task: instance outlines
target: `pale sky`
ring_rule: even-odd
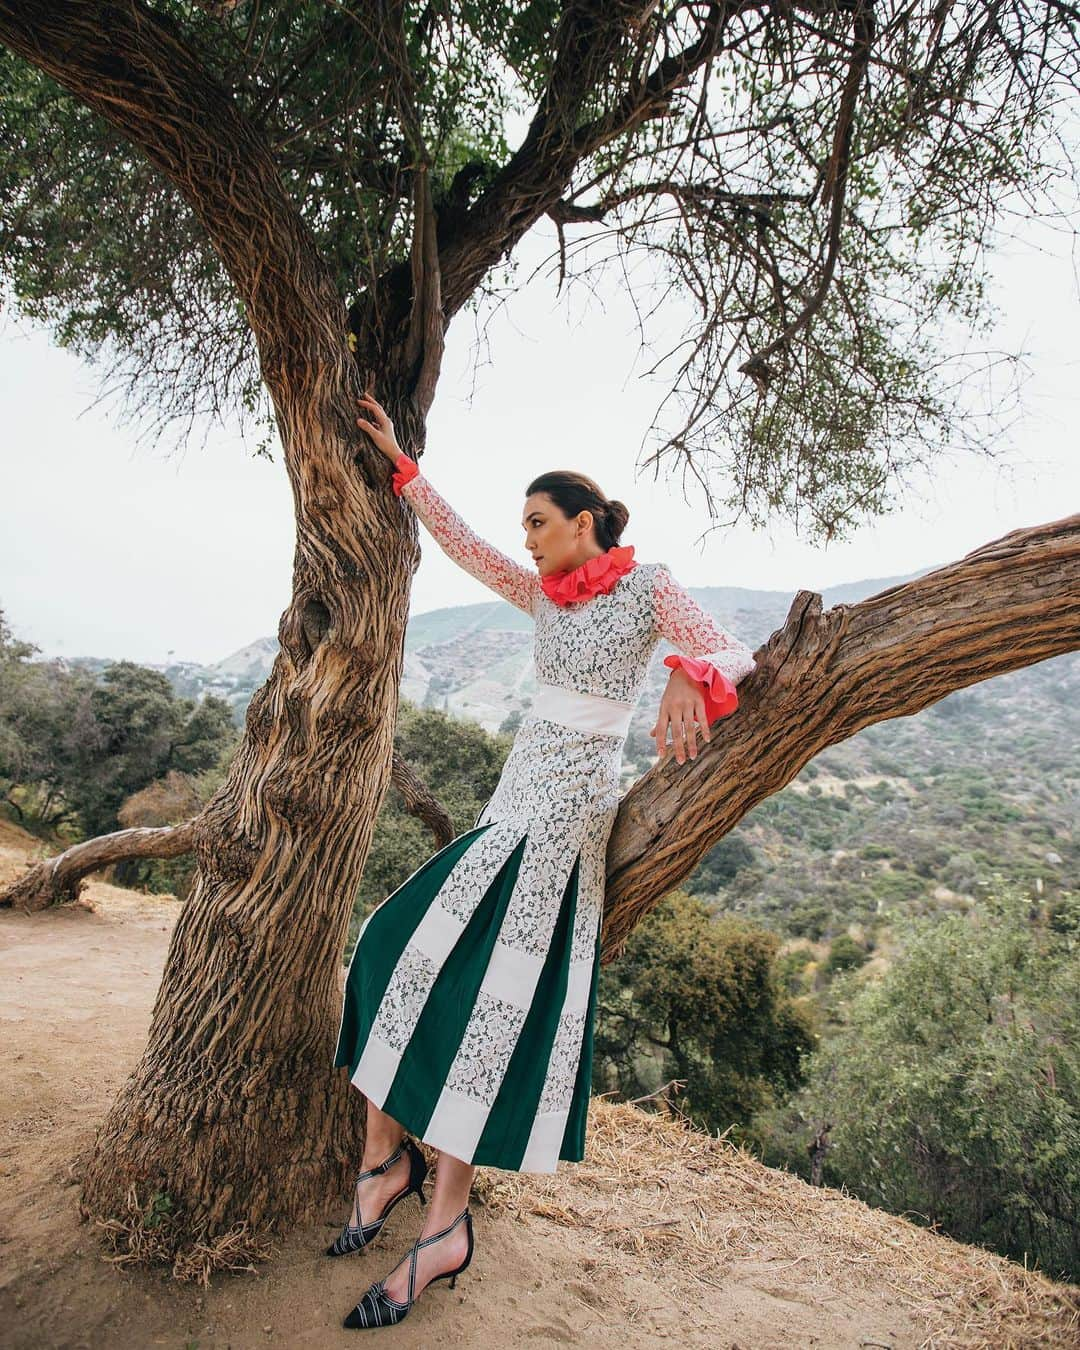
[[[634,469],[646,431],[667,386],[639,378],[650,361],[640,353],[633,311],[612,277],[606,293],[557,298],[551,276],[540,273],[492,319],[477,362],[475,316],[463,313],[451,327],[423,465],[426,475],[478,532],[526,562],[520,518],[526,482],[549,468],[579,468],[628,505],[632,516],[624,537],[641,561],[665,561],[685,586],[732,585],[789,591],[905,573],[949,561],[1009,531],[1080,510],[1080,358],[1076,353],[1078,283],[1067,233],[1032,227],[1030,247],[1013,246],[993,263],[1004,321],[984,346],[1027,350],[1032,373],[1008,461],[941,460],[892,515],[867,523],[850,542],[811,549],[787,525],[756,533],[747,528],[715,531],[697,545],[708,524],[703,502]],[[253,457],[236,436],[218,430],[171,454],[141,444],[120,422],[118,406],[90,408],[98,393],[95,373],[10,316],[0,323],[0,401],[7,431],[0,517],[0,603],[17,635],[53,655],[214,662],[256,638],[274,634],[289,595],[293,541],[292,500],[282,463]],[[421,528],[424,559],[414,581],[413,612],[490,599],[490,592],[454,566]],[[521,282],[550,250],[553,233],[543,223],[522,244]]]

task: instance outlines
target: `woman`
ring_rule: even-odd
[[[350,963],[335,1061],[368,1098],[365,1146],[351,1217],[327,1254],[344,1255],[370,1244],[394,1206],[415,1191],[423,1204],[427,1162],[406,1129],[439,1152],[432,1203],[421,1235],[389,1275],[373,1284],[345,1320],[346,1327],[382,1326],[402,1320],[421,1291],[436,1278],[454,1280],[472,1258],[473,1236],[468,1197],[476,1165],[530,1172],[553,1172],[559,1158],[578,1162],[584,1155],[607,841],[619,804],[619,769],[626,732],[655,647],[665,637],[683,654],[664,658],[671,671],[652,732],[664,756],[669,727],[677,763],[697,757],[698,735],[710,740],[709,723],[737,708],[736,683],[756,666],[750,649],[715,624],[660,563],[637,563],[632,546],[618,545],[629,512],[582,475],[557,470],[530,483],[521,521],[532,566],[515,562],[475,535],[399,448],[391,419],[373,397],[363,397],[358,425],[395,466],[392,482],[445,552],[460,566],[534,619],[538,694],[519,728],[495,790],[471,828],[429,858],[364,920]]]

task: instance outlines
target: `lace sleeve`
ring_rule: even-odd
[[[403,452],[396,461],[392,484],[396,494],[405,498],[425,527],[446,554],[464,570],[517,607],[532,615],[540,587],[539,576],[524,565],[514,561],[476,534],[420,472],[418,464]]]
[[[710,724],[718,718],[733,713],[739,704],[735,685],[756,667],[752,652],[745,644],[717,624],[712,618],[677,582],[665,566],[657,568],[654,584],[654,621],[657,632],[678,648],[681,654],[670,654],[664,658],[664,665],[672,668],[681,667],[694,679],[703,685],[707,720]]]

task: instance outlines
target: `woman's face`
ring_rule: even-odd
[[[532,557],[540,575],[572,569],[588,559],[604,552],[595,538],[592,513],[586,509],[569,518],[546,492],[537,492],[527,497],[522,517],[522,524],[525,531],[525,547]]]

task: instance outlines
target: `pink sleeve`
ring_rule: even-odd
[[[738,705],[736,684],[756,667],[752,652],[746,645],[718,625],[712,618],[674,579],[666,567],[657,568],[654,584],[654,621],[657,632],[679,649],[680,654],[672,653],[665,657],[663,664],[671,668],[680,667],[703,687],[707,723],[734,712]]]
[[[539,574],[523,564],[515,562],[476,534],[420,472],[417,462],[402,452],[395,461],[396,469],[391,482],[395,493],[405,498],[442,550],[464,570],[520,609],[532,615],[536,596],[540,590]]]
[[[392,476],[392,486],[395,494],[401,496],[405,485],[420,473],[417,462],[402,451],[395,461],[396,470]]]

